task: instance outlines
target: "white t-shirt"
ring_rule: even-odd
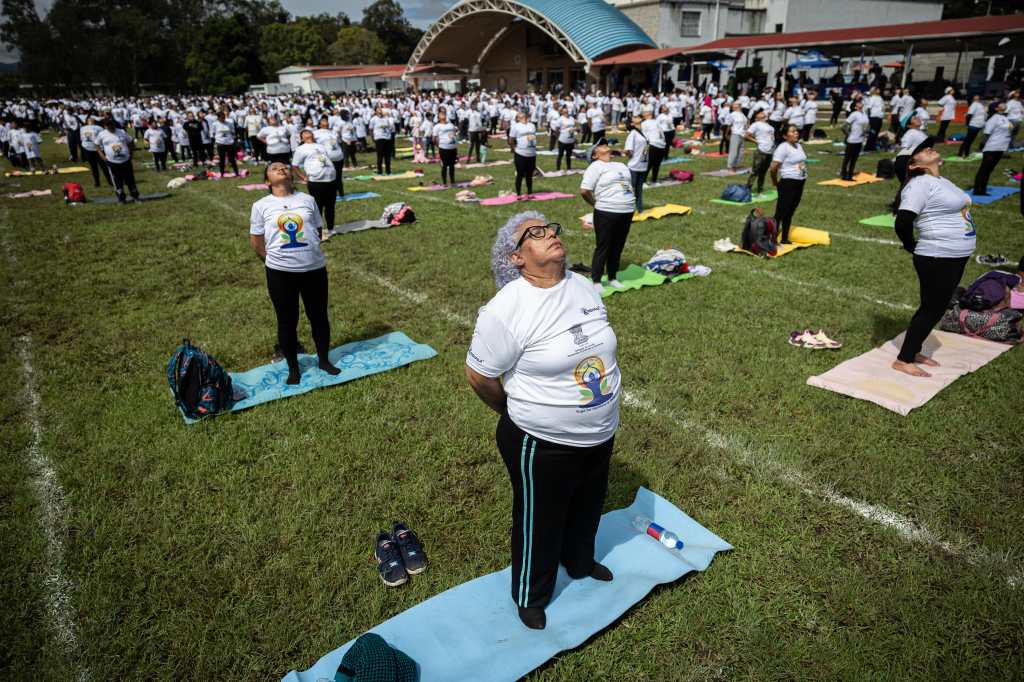
[[[301,167],[310,182],[330,182],[336,179],[336,171],[329,158],[327,150],[321,145],[315,142],[301,144],[293,154],[291,165]]]
[[[266,141],[267,149],[267,153],[272,154],[278,154],[287,153],[291,151],[289,130],[284,126],[279,125],[277,126],[266,126],[259,131],[258,136]]]
[[[595,209],[607,212],[618,213],[634,213],[636,204],[629,169],[623,164],[619,162],[607,162],[595,160],[588,167],[584,174],[580,185],[581,189],[593,191],[595,201]]]
[[[974,222],[970,214],[971,200],[966,193],[946,178],[929,175],[912,177],[901,192],[900,210],[906,210],[918,214],[914,224],[918,234],[915,255],[934,257],[957,258],[972,255],[976,245],[976,232]]]
[[[940,118],[940,120],[944,121],[953,119],[955,114],[956,100],[951,94],[946,94],[938,100],[938,104],[942,106],[942,112]]]
[[[804,116],[804,125],[815,123],[818,109],[818,103],[814,100],[805,100],[803,104]]]
[[[987,112],[985,106],[980,102],[972,102],[967,111],[968,121],[968,127],[980,128],[984,127],[987,116]]]
[[[329,129],[319,128],[313,131],[315,141],[327,151],[327,155],[330,161],[335,162],[344,160],[344,151],[338,140],[336,132]]]
[[[604,131],[605,125],[604,113],[599,107],[593,107],[587,111],[587,115],[590,121],[590,126],[593,133]]]
[[[571,116],[561,116],[557,121],[557,128],[559,132],[558,138],[558,142],[565,144],[571,144],[575,142],[575,122]]]
[[[234,144],[235,132],[235,128],[233,122],[223,121],[215,121],[211,127],[211,132],[214,138],[214,142],[219,145],[230,145]]]
[[[783,117],[787,120],[789,125],[793,125],[799,128],[802,128],[804,124],[804,110],[798,106],[791,106],[786,109]]]
[[[919,129],[908,129],[903,135],[901,139],[901,148],[897,156],[903,156],[912,154],[914,150],[919,145],[927,139],[927,135]]]
[[[457,148],[457,129],[454,124],[447,122],[435,124],[433,128],[433,136],[437,139],[438,147],[445,150]]]
[[[635,129],[630,131],[625,141],[624,150],[631,153],[627,166],[630,170],[640,172],[648,170],[649,144],[642,134]]]
[[[512,124],[509,130],[509,137],[515,141],[515,153],[524,157],[536,157],[536,128],[534,124],[530,123],[521,123],[517,122]]]
[[[94,124],[81,126],[80,135],[81,146],[87,151],[97,151],[97,139],[99,134],[104,129]]]
[[[103,152],[107,160],[112,163],[124,163],[130,160],[131,156],[130,151],[131,139],[123,129],[116,129],[113,133],[107,130],[103,130],[97,135],[96,140],[97,144],[102,147]]]
[[[729,118],[730,134],[734,136],[737,135],[744,135],[746,130],[747,120],[746,116],[740,111],[734,111],[729,114]]]
[[[655,119],[644,119],[641,124],[640,129],[641,134],[646,138],[649,145],[661,149],[665,148],[665,141],[660,127]]]
[[[150,128],[145,131],[143,136],[149,146],[149,151],[155,153],[160,153],[166,151],[166,143],[164,131],[158,128]]]
[[[877,95],[872,95],[867,98],[865,106],[865,110],[871,118],[884,118],[884,103],[881,97]]]
[[[477,373],[492,378],[501,377],[507,397],[508,415],[519,428],[537,438],[572,447],[587,447],[601,444],[613,437],[618,427],[621,378],[616,358],[617,340],[608,319],[606,309],[592,283],[577,273],[567,272],[561,283],[549,288],[535,287],[522,277],[508,283],[480,310],[466,362]]]
[[[775,132],[771,125],[762,121],[755,121],[749,128],[747,132],[754,137],[758,150],[764,154],[773,153]]]
[[[780,163],[779,175],[780,179],[805,180],[807,176],[806,163],[807,157],[799,142],[795,146],[784,140],[774,151],[772,161]]]
[[[41,137],[38,132],[30,132],[24,133],[23,137],[24,151],[27,159],[41,158],[40,146],[41,142]]]
[[[369,126],[374,140],[390,140],[393,127],[392,120],[387,116],[375,116],[370,119]]]
[[[324,224],[311,195],[300,192],[295,192],[287,197],[266,196],[253,204],[250,219],[250,235],[263,235],[267,254],[265,264],[271,269],[294,272],[312,271],[325,267],[325,259],[320,247],[320,241],[316,230]]]
[[[1020,123],[1024,117],[1024,104],[1018,99],[1009,99],[1006,103],[1006,107],[1005,116],[1013,123]]]
[[[996,113],[990,117],[985,125],[983,133],[987,136],[982,152],[1000,151],[1007,152],[1011,141],[1013,124],[1004,114]]]
[[[870,124],[869,117],[862,112],[855,110],[848,115],[846,121],[850,127],[850,131],[846,141],[850,144],[859,144],[865,142],[865,132]]]

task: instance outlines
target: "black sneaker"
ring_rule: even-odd
[[[393,526],[392,536],[400,549],[401,557],[404,563],[406,572],[411,575],[421,574],[427,567],[428,559],[416,535],[404,524],[396,521]]]
[[[378,564],[378,571],[384,584],[390,587],[399,586],[408,581],[408,575],[402,560],[402,552],[392,535],[383,530],[378,533],[375,545],[374,556]]]

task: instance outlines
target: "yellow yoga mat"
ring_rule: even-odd
[[[6,177],[26,176],[35,175],[48,175],[53,173],[52,169],[51,171],[18,171],[4,172]],[[56,171],[57,174],[68,174],[89,172],[89,168],[82,166],[73,166],[69,167],[59,168]]]
[[[687,206],[672,204],[667,204],[663,206],[654,207],[639,213],[634,213],[633,222],[639,222],[651,219],[659,219],[671,215],[687,215],[692,212],[692,208]]]
[[[403,173],[392,175],[376,175],[372,176],[372,181],[389,181],[415,178],[422,177],[422,173],[417,173],[413,171],[407,171]]]
[[[811,228],[792,226],[789,235],[791,243],[778,245],[775,255],[770,257],[778,258],[799,249],[817,245],[830,245],[830,236],[828,232],[821,230]],[[750,255],[758,255],[739,247],[735,247],[732,252]]]
[[[883,178],[879,178],[871,173],[861,172],[856,175],[852,181],[836,179],[825,181],[821,181],[816,184],[820,185],[846,187],[851,187],[863,184],[869,184],[883,181]]]

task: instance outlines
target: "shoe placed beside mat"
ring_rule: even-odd
[[[614,580],[608,583],[592,579],[571,580],[560,566],[552,600],[545,610],[547,625],[543,631],[525,628],[517,614],[517,607],[510,595],[511,567],[492,573],[454,587],[404,611],[370,630],[417,661],[422,681],[504,682],[519,679],[561,651],[579,646],[611,624],[659,584],[673,582],[690,572],[706,570],[716,554],[733,547],[654,492],[641,487],[631,507],[607,512],[601,518],[596,539],[595,558],[613,572]],[[291,671],[283,682],[310,682],[333,677],[345,655],[356,643],[351,641],[323,657],[305,672]],[[640,515],[677,534],[685,544],[679,556],[633,529],[632,521]],[[673,588],[684,593],[693,592],[687,582]],[[294,657],[304,659],[309,652],[301,651]]]
[[[437,352],[428,345],[416,343],[401,332],[393,332],[380,337],[348,343],[329,351],[330,362],[342,371],[336,376],[318,369],[316,355],[299,354],[298,358],[301,370],[301,382],[297,385],[285,384],[289,370],[284,360],[243,372],[230,374],[235,392],[236,400],[230,411],[236,412],[275,400],[303,394],[313,390],[343,383],[374,374],[387,371],[436,356]],[[186,423],[195,423],[192,419],[185,418]]]

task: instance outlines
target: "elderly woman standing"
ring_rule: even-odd
[[[608,469],[619,419],[620,375],[616,360],[616,338],[599,295],[587,279],[566,269],[566,252],[559,238],[561,227],[535,212],[515,214],[499,231],[492,249],[492,267],[499,292],[480,310],[466,362],[467,380],[482,401],[500,416],[495,437],[513,486],[511,593],[521,620],[528,628],[543,629],[546,624],[544,609],[552,596],[560,562],[573,579],[613,580],[612,572],[595,560],[595,539],[607,489]]]
[[[636,206],[631,171],[625,164],[611,161],[610,147],[605,143],[592,148],[590,155],[592,162],[583,175],[580,188],[583,199],[594,207],[593,222],[596,235],[596,245],[591,264],[591,275],[594,286],[599,292],[603,290],[601,279],[607,269],[608,285],[618,290],[625,287],[616,279],[620,266],[620,259],[628,236]]]

